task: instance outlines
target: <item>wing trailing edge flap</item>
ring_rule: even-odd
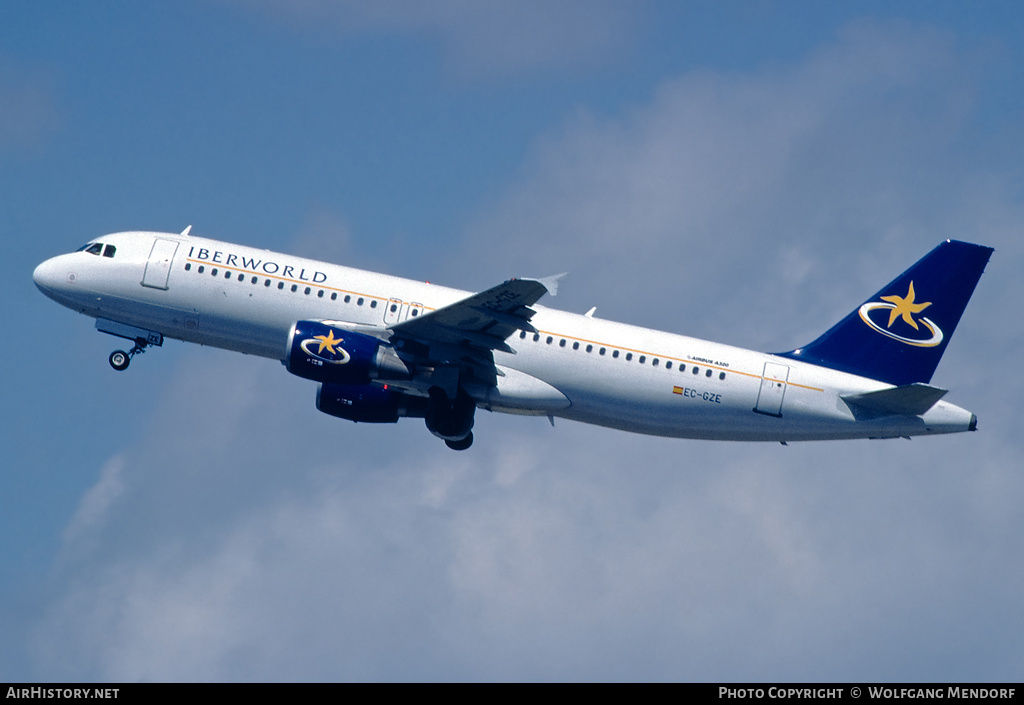
[[[844,395],[840,396],[847,404],[876,415],[907,415],[916,416],[924,414],[936,404],[948,391],[922,383],[914,383],[866,393]]]

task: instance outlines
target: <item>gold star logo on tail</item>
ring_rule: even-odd
[[[915,303],[916,294],[915,294],[913,281],[911,280],[907,294],[904,298],[897,295],[879,297],[884,301],[894,304],[894,308],[891,309],[887,326],[890,329],[898,317],[902,317],[903,321],[918,331],[919,327],[913,315],[921,312],[931,305],[931,302]]]
[[[916,303],[916,295],[913,282],[911,280],[906,296],[892,295],[880,297],[881,301],[870,301],[862,305],[858,311],[860,318],[874,331],[905,344],[917,347],[936,347],[943,342],[944,334],[936,323],[925,316],[915,317],[933,304],[930,302]],[[892,327],[899,317],[916,332],[907,336],[900,334],[900,326],[893,332]],[[884,316],[883,310],[888,312],[888,323],[883,328]],[[879,313],[877,322],[871,318],[874,311]],[[902,332],[909,332],[902,328]]]

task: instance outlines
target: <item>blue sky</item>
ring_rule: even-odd
[[[0,482],[0,680],[403,680],[407,679],[654,680],[1021,680],[1024,582],[1019,357],[1024,173],[1024,12],[1015,3],[619,2],[343,2],[283,0],[92,4],[12,1],[0,4],[0,226],[10,246],[0,287],[8,308]],[[756,349],[785,350],[809,341],[945,237],[995,246],[993,259],[933,381],[980,418],[978,434],[912,441],[773,445],[718,444],[641,437],[597,428],[480,413],[473,450],[452,454],[414,420],[383,428],[340,422],[315,411],[315,387],[275,363],[170,341],[117,375],[105,361],[115,341],[34,290],[34,265],[106,232],[135,229],[179,231],[191,223],[196,233],[475,290],[510,277],[570,272],[552,305]]]

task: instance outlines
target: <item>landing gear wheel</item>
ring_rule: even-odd
[[[470,432],[465,438],[458,440],[445,440],[445,444],[452,450],[460,451],[468,449],[473,444],[473,434]]]
[[[129,353],[118,350],[110,354],[109,361],[110,365],[117,371],[123,371],[128,367],[131,359]]]

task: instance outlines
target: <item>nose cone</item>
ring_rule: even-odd
[[[76,288],[77,276],[73,270],[69,269],[67,255],[62,255],[47,260],[38,265],[33,272],[33,281],[39,290],[50,298],[64,304],[67,297]]]
[[[58,283],[64,279],[58,273],[55,257],[43,262],[36,267],[33,273],[33,280],[36,285],[43,293],[49,295],[56,288]]]

